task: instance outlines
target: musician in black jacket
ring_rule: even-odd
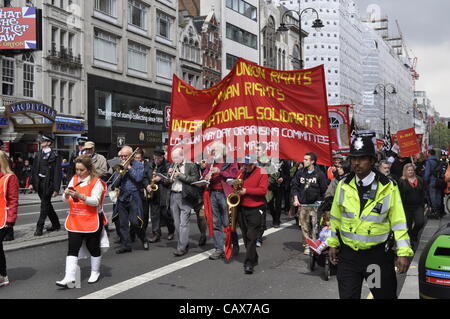
[[[53,226],[45,228],[49,232],[58,230],[61,228],[59,219],[51,203],[51,198],[58,196],[61,184],[62,175],[60,159],[55,151],[51,149],[54,139],[50,136],[46,135],[42,135],[41,140],[41,150],[36,155],[33,163],[32,172],[32,187],[38,194],[41,201],[40,214],[35,231],[34,236],[42,236],[45,221],[48,216]]]
[[[150,199],[148,199],[152,226],[152,236],[149,242],[154,243],[160,241],[161,235],[161,226],[164,225],[168,227],[168,240],[173,240],[175,231],[174,221],[171,215],[167,204],[169,199],[169,190],[166,184],[162,182],[162,177],[157,175],[158,174],[167,175],[169,164],[165,159],[165,152],[162,150],[154,150],[153,161],[145,168],[143,185],[144,184],[147,194],[152,194]],[[158,191],[152,192],[151,187],[152,181],[158,187]]]

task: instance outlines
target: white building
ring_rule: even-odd
[[[19,0],[15,1],[0,1],[0,7],[8,6],[17,7],[36,7],[42,10],[42,50],[13,55],[6,50],[0,51],[0,59],[1,71],[0,78],[2,90],[0,94],[0,107],[3,113],[5,108],[15,103],[26,102],[33,102],[36,109],[44,107],[57,116],[44,116],[33,111],[27,111],[10,117],[9,125],[3,126],[0,137],[4,141],[10,143],[10,154],[20,153],[26,158],[37,150],[37,139],[40,132],[53,133],[56,140],[56,147],[62,156],[67,157],[75,142],[75,138],[84,132],[85,103],[83,97],[85,78],[82,65],[83,61],[82,52],[83,26],[83,20],[80,7],[85,2],[80,0],[69,1],[65,0],[59,1],[50,0],[40,1]]]
[[[207,15],[212,11],[214,11],[221,27],[222,51],[222,77],[226,76],[232,68],[236,60],[241,57],[256,63],[260,62],[259,40],[260,20],[260,9],[259,0],[201,0],[200,5],[200,15]]]
[[[324,64],[329,105],[352,104],[358,109],[362,103],[362,73],[361,54],[362,32],[355,3],[350,0],[335,0],[325,1],[303,0],[280,0],[279,2],[291,10],[299,11],[310,7],[316,9],[324,26],[319,32],[312,27],[313,21],[318,17],[310,10],[302,13],[302,29],[309,33],[305,40],[303,49],[305,68],[309,68]]]
[[[413,127],[412,118],[414,93],[413,92],[413,81],[410,68],[410,61],[406,58],[399,55],[397,50],[387,41],[387,37],[382,37],[380,33],[374,30],[379,26],[377,23],[368,22],[364,27],[363,59],[364,63],[363,66],[364,82],[363,86],[364,94],[364,103],[362,108],[363,120],[366,126],[376,131],[380,137],[384,134],[384,127],[392,133],[405,129]],[[375,89],[378,84],[386,85],[387,89],[386,97],[384,97],[384,90],[379,86],[377,89],[378,94],[374,94]],[[392,89],[392,85],[395,89],[395,93],[391,95]]]

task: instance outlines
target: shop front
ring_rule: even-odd
[[[55,137],[55,143],[54,147],[58,152],[62,158],[69,158],[70,154],[75,148],[76,138],[81,136],[85,131],[83,119],[64,117],[57,116],[57,112],[51,107],[40,102],[34,101],[23,101],[10,104],[5,107],[5,112],[0,118],[0,127],[1,131],[0,138],[4,142],[3,150],[7,152],[10,156],[16,158],[20,156],[24,159],[33,158],[35,152],[39,151],[39,136],[44,133],[51,134]]]
[[[132,84],[99,77],[92,75],[88,75],[88,109],[89,139],[96,143],[96,150],[108,158],[116,157],[121,146],[126,145],[143,149],[147,157],[151,155],[154,149],[162,146],[163,135],[167,130],[164,124],[164,108],[170,104],[170,93],[146,87],[137,86]]]

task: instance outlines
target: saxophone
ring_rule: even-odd
[[[155,193],[156,192],[157,192],[159,188],[158,186],[153,180],[156,176],[156,172],[157,168],[156,163],[152,173],[152,181],[150,185],[149,185],[151,190],[150,192],[146,191],[146,198],[148,199],[152,199]]]
[[[229,207],[229,223],[231,226],[231,230],[234,231],[236,230],[237,214],[237,207],[240,203],[240,196],[238,193],[243,187],[243,179],[241,178],[242,174],[242,172],[237,179],[237,181],[233,186],[233,193],[229,194],[227,197],[227,203]]]

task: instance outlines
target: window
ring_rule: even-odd
[[[253,49],[257,49],[257,36],[249,32],[242,29],[231,24],[227,23],[226,26],[226,36],[227,38],[247,46],[253,48]]]
[[[116,0],[95,0],[95,10],[99,11],[103,13],[111,16],[116,17]]]
[[[15,72],[15,63],[14,59],[10,58],[3,58],[2,61],[2,94],[5,95],[14,95]]]
[[[129,41],[128,50],[128,68],[131,69],[135,70],[140,72],[147,73],[147,67],[148,63],[147,62],[148,50],[146,47],[136,43],[130,42]]]
[[[128,3],[128,23],[130,24],[146,30],[147,20],[147,6],[143,3],[139,1],[133,0],[129,0]]]
[[[69,83],[68,98],[68,114],[72,114],[73,97],[74,89],[75,84],[71,83]]]
[[[60,113],[64,113],[64,100],[65,94],[66,82],[61,81],[60,86]]]
[[[230,9],[243,15],[255,21],[257,21],[257,8],[250,4],[242,0],[226,0],[226,6]]]
[[[32,55],[28,53],[23,55],[22,60],[24,61],[23,70],[23,95],[26,97],[33,97],[34,95],[34,59]]]
[[[227,53],[226,56],[226,68],[229,70],[231,70],[234,66],[236,62],[238,59],[238,57]]]
[[[172,56],[165,54],[161,52],[157,52],[157,76],[162,77],[166,79],[172,79],[172,60],[173,60]]]
[[[170,34],[172,22],[172,18],[165,14],[161,12],[158,12],[157,17],[157,34],[167,39],[171,39]]]
[[[58,82],[58,80],[52,79],[52,89],[51,93],[52,99],[51,105],[53,109],[56,109],[56,94]]]
[[[94,59],[103,61],[114,64],[117,64],[117,38],[111,35],[99,30],[95,30],[94,35]]]

